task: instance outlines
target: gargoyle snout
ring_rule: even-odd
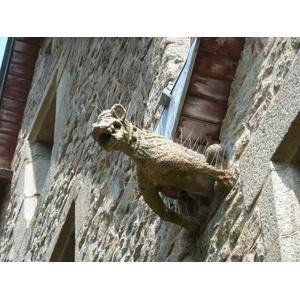
[[[115,132],[115,128],[112,125],[108,127],[106,125],[105,127],[100,125],[99,123],[95,123],[91,126],[93,127],[92,131],[92,135],[94,139],[98,141],[101,134],[109,134],[109,135]]]
[[[93,138],[96,140],[98,140],[98,138],[100,134],[99,129],[100,129],[97,123],[93,123],[95,124],[92,124],[92,133],[91,133]]]
[[[115,122],[97,122],[93,124],[92,125],[93,129],[92,130],[92,137],[93,137],[95,141],[99,142],[99,144],[107,150],[111,148],[114,144],[116,136],[117,131],[121,128],[122,124],[118,121],[113,121]]]

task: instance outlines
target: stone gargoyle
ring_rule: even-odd
[[[110,110],[103,111],[99,116],[97,122],[93,124],[92,137],[107,151],[117,150],[121,151],[130,157],[137,164],[137,174],[140,191],[145,201],[153,211],[163,219],[163,220],[177,224],[185,228],[191,232],[199,232],[201,228],[201,224],[200,220],[197,216],[184,213],[177,212],[165,204],[160,195],[160,192],[164,192],[168,195],[169,190],[172,198],[172,191],[179,191],[178,195],[185,195],[190,198],[199,201],[209,201],[212,197],[217,187],[218,191],[225,193],[229,192],[232,186],[232,176],[228,171],[218,168],[200,159],[198,155],[193,151],[162,136],[157,135],[138,128],[126,119],[126,111],[123,106],[119,104],[115,104]]]

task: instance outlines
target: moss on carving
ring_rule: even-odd
[[[228,171],[217,168],[200,159],[198,155],[192,151],[164,137],[140,129],[133,125],[125,119],[126,111],[122,105],[116,104],[109,110],[103,111],[99,116],[97,122],[93,124],[92,137],[107,151],[118,150],[123,152],[129,156],[136,164],[138,168],[138,181],[140,189],[145,201],[155,213],[157,213],[162,219],[179,225],[185,228],[191,232],[198,232],[201,227],[201,223],[199,219],[194,216],[182,214],[177,212],[165,205],[160,196],[159,192],[164,190],[164,187],[173,187],[175,190],[182,191],[182,194],[193,199],[207,201],[212,198],[216,184],[219,192],[226,193],[232,188],[232,176]]]

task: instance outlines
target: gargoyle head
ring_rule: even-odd
[[[92,132],[92,136],[106,151],[119,150],[119,144],[123,142],[126,134],[126,131],[124,127],[124,123],[126,114],[126,111],[123,106],[119,104],[115,104],[110,110],[106,110],[101,113],[98,117],[97,122],[92,125],[93,127]]]

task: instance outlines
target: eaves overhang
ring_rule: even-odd
[[[228,99],[230,94],[231,86],[235,76],[236,70],[245,42],[245,38],[232,37],[206,38],[202,37],[200,41],[187,90],[175,132],[174,138],[178,143],[187,140],[194,146],[207,143],[218,143],[222,123],[227,111]]]
[[[208,144],[218,143],[222,123],[227,111],[228,100],[230,93],[231,85],[234,79],[236,70],[245,42],[245,38],[235,37],[204,37],[192,39],[191,47],[185,64],[170,93],[164,90],[161,103],[164,107],[164,110],[156,128],[156,133],[163,135],[177,142],[195,150],[202,152]]]
[[[3,184],[10,182],[12,175],[11,164],[15,149],[17,144],[18,136],[28,95],[30,89],[36,62],[40,47],[40,42],[41,38],[33,37],[17,37],[15,38],[8,38],[8,39],[0,73],[0,177],[1,189],[3,189]]]

